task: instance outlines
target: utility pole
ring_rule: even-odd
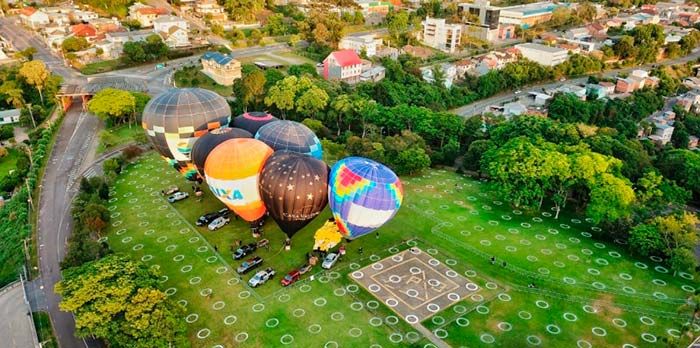
[[[33,127],[34,128],[36,128],[36,125],[35,120],[33,116],[32,108],[32,104],[30,103],[26,105],[30,114],[30,117],[32,121]]]

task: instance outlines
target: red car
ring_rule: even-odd
[[[301,274],[298,270],[294,270],[285,275],[285,276],[281,281],[281,285],[284,287],[288,286],[292,284],[300,279]]]

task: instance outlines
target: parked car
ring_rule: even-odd
[[[250,243],[245,245],[244,245],[239,248],[235,251],[233,256],[235,260],[238,260],[250,254],[257,249],[257,244],[255,243]]]
[[[251,258],[246,261],[243,262],[237,269],[237,273],[242,274],[244,274],[257,267],[263,262],[263,260],[260,256],[256,256],[252,258]]]
[[[219,217],[228,217],[230,213],[229,209],[227,208],[222,208],[222,209],[218,211],[205,214],[199,217],[197,221],[194,223],[198,226],[205,226],[207,225]]]
[[[256,287],[263,284],[273,277],[276,274],[274,270],[270,267],[269,267],[264,270],[259,271],[249,280],[248,284],[252,287]]]
[[[189,194],[186,192],[177,192],[168,197],[168,202],[173,203],[178,201],[183,200],[189,197]]]
[[[179,187],[173,185],[162,191],[162,194],[166,196],[171,195],[180,191],[179,188]]]
[[[322,264],[322,268],[327,269],[328,269],[332,268],[339,258],[339,254],[335,253],[329,253],[325,258]]]
[[[292,284],[300,279],[301,274],[298,270],[294,270],[285,275],[285,276],[281,281],[281,285],[284,287],[288,286]]]
[[[222,216],[221,216],[219,217],[218,217],[209,224],[208,227],[209,230],[212,231],[216,230],[224,226],[230,222],[230,218]]]
[[[311,270],[312,268],[313,267],[309,264],[305,264],[299,268],[299,272],[300,274],[304,274]]]

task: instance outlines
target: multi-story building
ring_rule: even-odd
[[[486,41],[493,41],[499,38],[500,30],[499,20],[500,12],[500,8],[490,5],[490,0],[477,0],[473,3],[463,3],[458,6],[458,14],[462,19],[465,24],[463,30],[467,35]]]
[[[234,80],[241,78],[242,74],[241,69],[241,63],[229,55],[225,55],[218,52],[209,51],[204,54],[201,59],[202,67],[202,72],[211,78],[220,85],[229,86],[233,85]]]
[[[377,38],[375,34],[367,34],[369,35],[355,36],[347,36],[342,39],[339,43],[339,49],[349,49],[353,50],[357,53],[365,52],[367,57],[371,57],[376,55],[379,47],[382,46],[382,40]]]
[[[525,43],[514,46],[519,50],[523,57],[542,65],[549,66],[554,66],[565,62],[568,58],[568,54],[567,50],[560,48],[547,46],[545,45],[533,43]]]
[[[457,24],[448,24],[445,19],[432,18],[428,17],[422,23],[423,28],[422,37],[422,42],[426,45],[450,53],[454,53],[457,49],[461,41],[462,29],[461,25]]]
[[[170,15],[161,16],[153,21],[154,31],[160,35],[169,47],[173,48],[178,47],[190,46],[189,35],[188,22],[182,18]]]
[[[132,15],[132,18],[138,21],[142,28],[148,28],[153,26],[153,21],[162,15],[165,15],[169,12],[163,8],[156,8],[148,6],[144,6],[136,9]]]
[[[324,59],[323,64],[323,75],[326,80],[338,80],[349,83],[355,83],[360,81],[360,76],[362,72],[362,61],[355,51],[347,49],[349,50],[341,50],[332,52],[329,56]]]

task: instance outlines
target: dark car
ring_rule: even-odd
[[[260,256],[256,256],[243,262],[237,269],[237,273],[242,274],[244,274],[257,267],[261,264],[262,264],[263,260]]]
[[[257,248],[257,244],[255,243],[251,243],[244,245],[239,248],[234,252],[233,256],[235,260],[238,260],[250,254],[256,250]]]
[[[285,276],[281,281],[281,285],[285,287],[290,285],[299,280],[301,275],[299,271],[300,270],[294,270],[285,275]]]
[[[198,226],[206,226],[212,222],[213,221],[220,217],[228,217],[229,213],[230,212],[228,208],[222,208],[221,210],[214,212],[208,213],[199,217],[195,224]]]

